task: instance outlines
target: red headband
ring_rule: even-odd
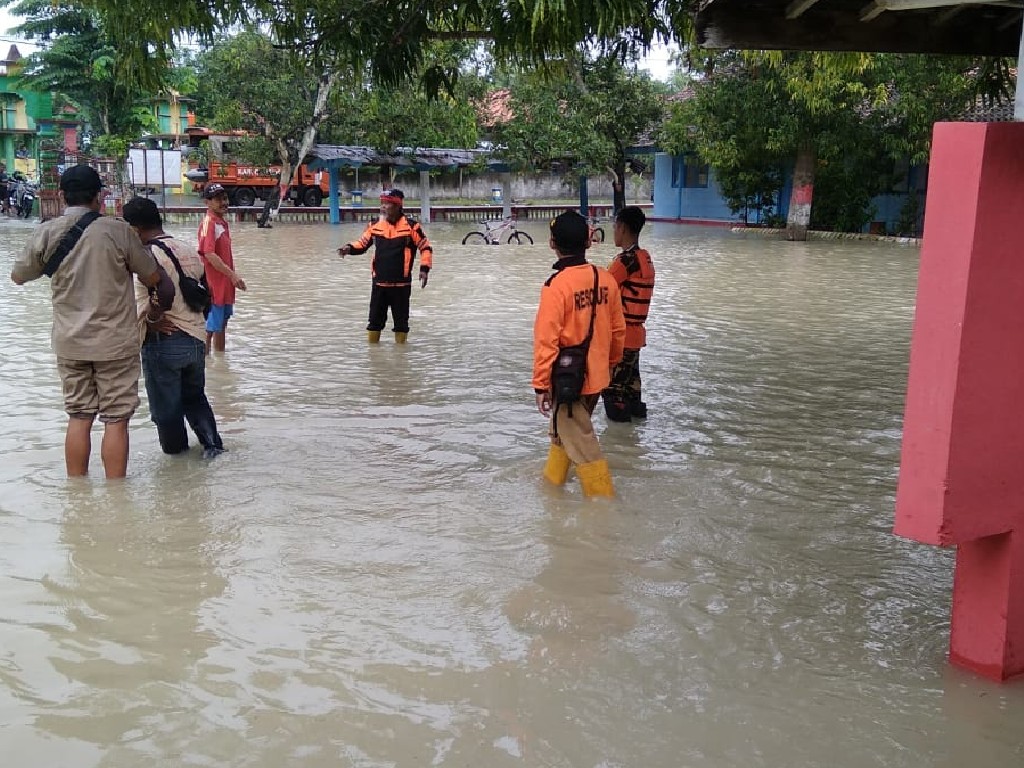
[[[399,197],[390,195],[382,194],[379,199],[383,202],[387,202],[396,204],[401,205],[403,204],[403,199]]]

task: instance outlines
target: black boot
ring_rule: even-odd
[[[625,401],[621,400],[605,397],[603,398],[606,415],[609,420],[619,422],[627,422],[631,421],[630,411]]]
[[[629,408],[631,417],[643,419],[647,418],[647,405],[640,400],[630,401]]]

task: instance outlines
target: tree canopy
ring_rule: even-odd
[[[644,140],[657,128],[663,114],[664,90],[645,73],[623,65],[614,57],[605,55],[582,61],[576,66],[561,69],[560,76],[550,70],[542,75],[522,74],[512,79],[509,90],[512,119],[496,128],[494,137],[504,148],[501,152],[517,167],[537,167],[553,160],[567,162],[582,174],[610,173],[613,179],[614,207],[619,208],[625,204],[625,176],[631,149]]]
[[[690,0],[433,0],[400,1],[394,0],[255,0],[169,0],[154,5],[147,0],[81,0],[99,12],[126,59],[125,74],[144,79],[158,79],[178,40],[191,37],[209,41],[223,30],[244,23],[256,23],[284,48],[302,52],[310,61],[327,63],[337,70],[367,71],[372,82],[393,87],[418,74],[428,86],[441,83],[452,73],[440,64],[425,67],[429,46],[436,41],[463,39],[488,40],[498,60],[539,64],[553,56],[572,54],[583,43],[600,46],[604,52],[625,56],[647,49],[656,38],[673,39],[688,33]]]
[[[54,3],[49,0],[22,0],[10,4],[12,12],[26,19],[17,29],[19,33],[48,44],[45,48],[28,56],[20,79],[23,86],[32,90],[56,92],[66,97],[95,129],[106,135],[137,136],[141,131],[155,127],[155,120],[139,102],[146,93],[118,74],[124,60],[98,13],[72,3]]]
[[[710,74],[692,79],[690,97],[675,103],[660,135],[660,147],[676,153],[695,152],[711,164],[733,211],[774,208],[786,173],[802,155],[810,160],[811,178],[815,188],[811,223],[815,228],[857,230],[870,219],[870,198],[893,187],[896,167],[927,160],[932,125],[938,120],[959,118],[980,98],[996,96],[1005,88],[1005,69],[997,62],[955,57],[883,54],[767,53],[751,54],[728,52],[707,55],[699,70]]]

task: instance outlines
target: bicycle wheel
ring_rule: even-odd
[[[487,238],[482,232],[474,231],[468,234],[463,238],[462,243],[464,245],[470,244],[479,245],[487,244]]]
[[[592,240],[595,242],[604,242],[605,238],[605,233],[602,227],[596,227],[593,232]]]
[[[509,237],[507,243],[510,244],[523,244],[524,242],[532,245],[534,242],[532,237],[526,232],[515,230]]]

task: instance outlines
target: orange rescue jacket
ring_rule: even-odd
[[[655,284],[655,270],[649,253],[635,245],[618,254],[609,267],[609,271],[619,285],[626,325],[625,349],[639,349],[646,346],[646,330],[645,325]]]
[[[421,253],[421,271],[429,271],[432,266],[432,248],[419,223],[403,215],[393,225],[382,217],[369,225],[358,240],[349,244],[353,254],[363,254],[372,244],[375,248],[371,266],[373,284],[384,287],[410,286],[412,281],[412,270],[416,249]]]
[[[599,285],[596,298],[594,294],[594,274],[592,266],[583,256],[566,256],[553,265],[556,272],[543,285],[534,326],[534,359],[532,384],[536,393],[550,391],[552,369],[560,347],[573,346],[583,343],[589,328],[592,306],[596,306],[593,335],[590,343],[583,394],[597,394],[610,384],[610,369],[621,360],[624,345],[625,323],[618,285],[606,269],[598,268]]]

